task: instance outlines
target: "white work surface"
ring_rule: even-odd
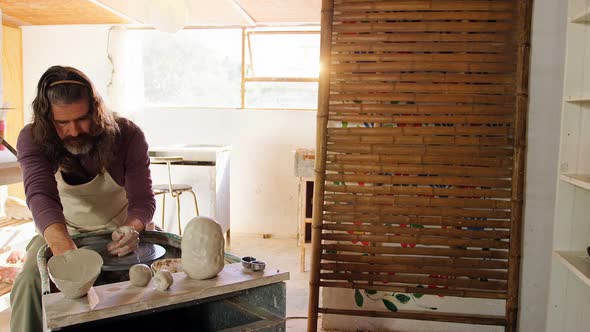
[[[168,291],[156,291],[153,280],[145,287],[133,286],[127,281],[98,286],[93,288],[100,300],[94,309],[90,308],[87,296],[77,299],[65,299],[62,293],[52,293],[42,297],[45,325],[46,329],[52,330],[72,325],[143,311],[235,292],[285,281],[289,279],[289,272],[267,267],[263,272],[252,272],[243,268],[240,263],[225,265],[223,270],[214,278],[206,280],[196,280],[188,278],[184,272],[173,273],[174,283]]]
[[[231,146],[213,145],[173,145],[169,146],[150,147],[149,152],[150,156],[157,157],[182,156],[184,160],[182,163],[174,163],[171,167],[172,183],[190,185],[196,193],[200,215],[213,218],[220,224],[224,233],[230,229],[230,156]],[[178,234],[176,202],[168,194],[166,199],[165,224],[164,230],[168,232]],[[181,222],[183,229],[186,225],[195,215],[194,203],[190,194],[185,194],[180,196],[181,204]],[[152,180],[154,184],[168,184],[168,172],[165,164],[152,164],[150,168],[152,173]],[[153,219],[157,225],[161,227],[162,211],[162,195],[157,195],[156,200],[156,209]]]

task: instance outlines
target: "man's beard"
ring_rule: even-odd
[[[86,154],[90,152],[94,146],[95,138],[87,134],[82,134],[76,137],[68,136],[63,139],[63,144],[67,151],[74,155],[81,155]]]

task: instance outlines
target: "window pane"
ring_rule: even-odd
[[[313,82],[309,83],[293,82],[286,83],[282,82],[246,82],[246,108],[290,108],[313,109],[317,109],[318,87],[318,82]]]
[[[250,35],[250,49],[252,56],[251,62],[248,68],[248,77],[319,77],[319,57],[320,37],[319,33],[315,34],[254,34]]]
[[[202,30],[184,30],[171,34],[148,30],[137,30],[133,32],[142,40],[143,54],[142,58],[144,93],[145,104],[165,106],[228,107],[240,107],[241,61],[241,29],[204,29]]]

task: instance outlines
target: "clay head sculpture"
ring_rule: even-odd
[[[221,226],[211,218],[205,217],[195,217],[189,221],[184,232],[181,244],[182,254],[181,263],[184,271],[190,278],[199,280],[213,278],[224,268],[224,241]]]

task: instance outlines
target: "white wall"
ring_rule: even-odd
[[[303,111],[262,111],[179,109],[150,109],[135,113],[133,118],[143,129],[150,145],[185,144],[231,144],[233,148],[231,156],[231,232],[257,234],[268,233],[280,236],[295,237],[297,232],[297,180],[294,175],[293,150],[300,147],[315,148],[315,112]],[[107,59],[107,26],[23,26],[23,58],[25,107],[25,123],[30,122],[30,105],[34,97],[38,79],[49,66],[58,64],[76,67],[88,75],[108,103],[106,91],[112,68]]]
[[[529,92],[528,136],[526,180],[525,184],[524,241],[521,275],[521,305],[519,313],[519,330],[524,332],[545,331],[547,312],[548,293],[552,253],[553,223],[557,175],[560,128],[560,111],[562,106],[563,76],[565,53],[565,33],[567,13],[567,1],[543,0],[534,0],[533,12]]]

